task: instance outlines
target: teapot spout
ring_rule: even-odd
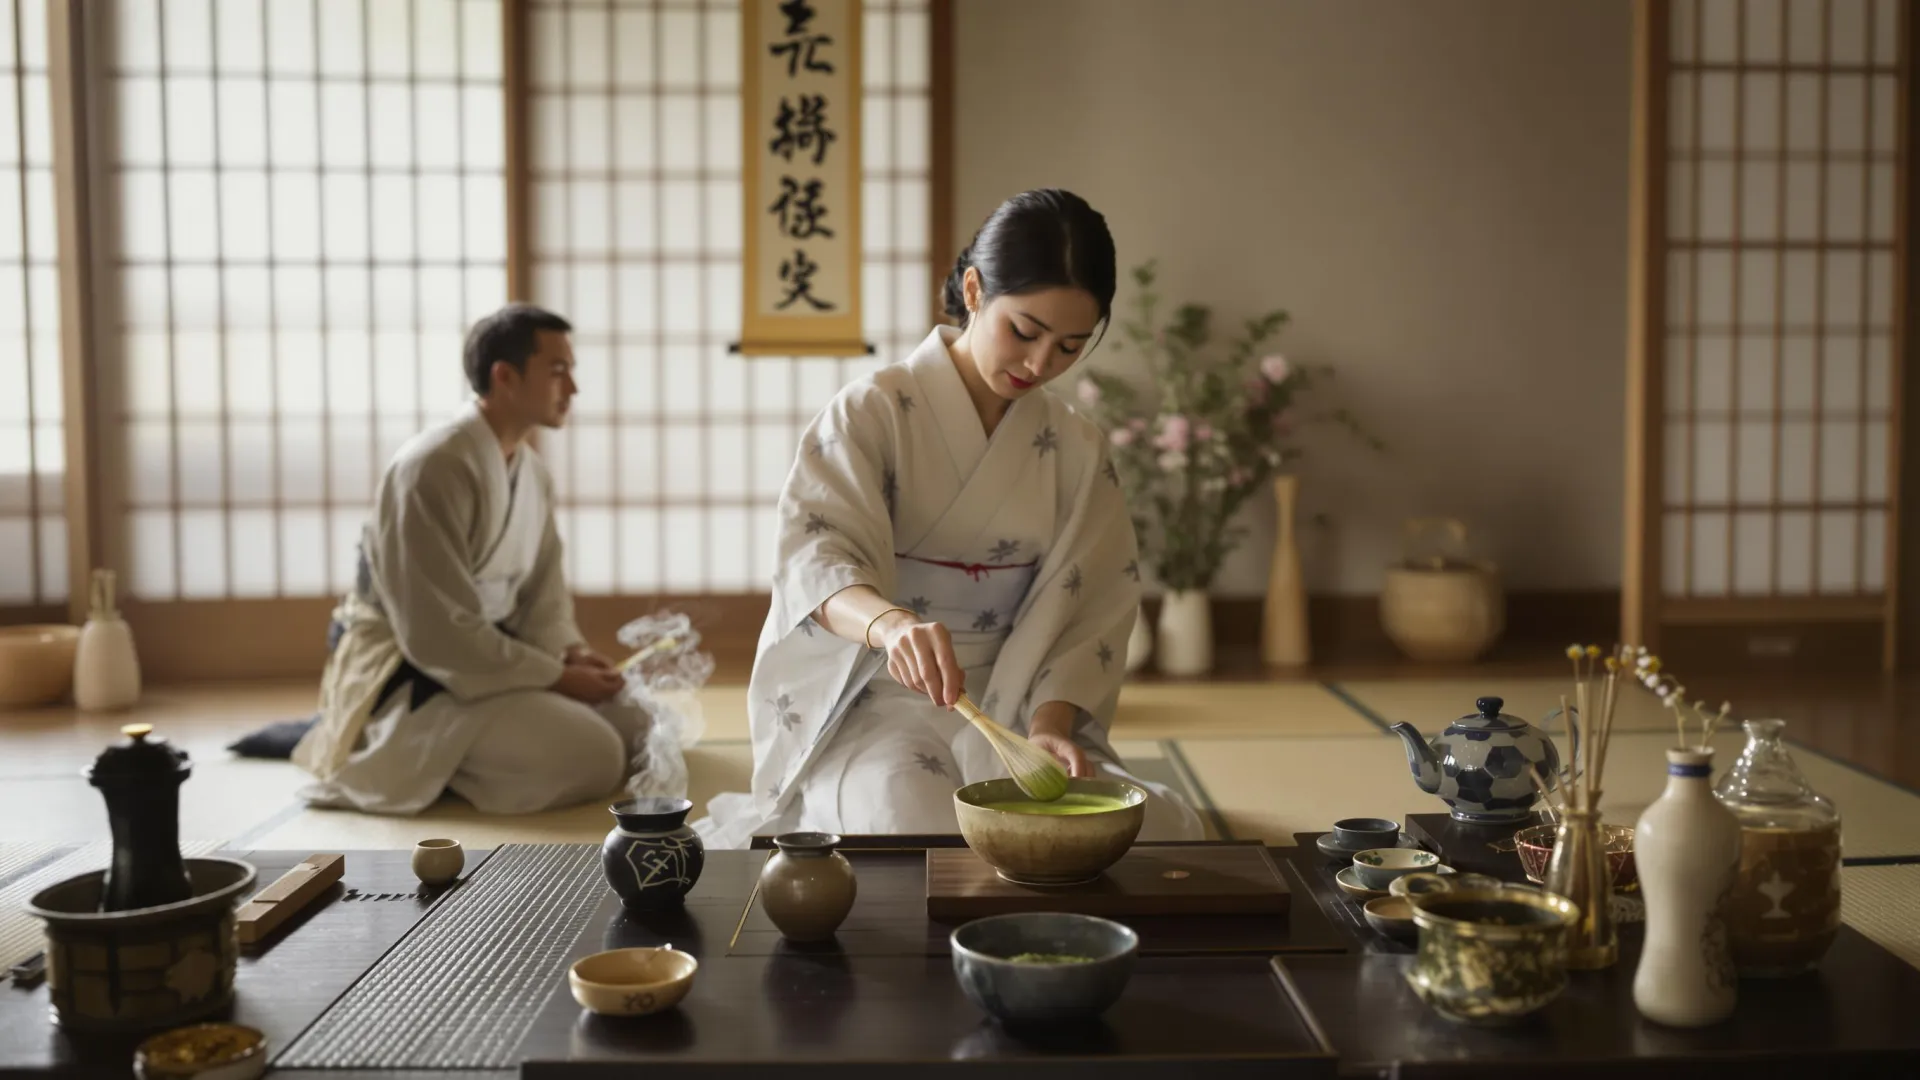
[[[1439,791],[1441,775],[1439,764],[1431,747],[1411,723],[1401,722],[1388,729],[1402,739],[1408,764],[1417,785],[1427,794],[1435,794]]]

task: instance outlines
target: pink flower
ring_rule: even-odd
[[[1090,405],[1096,405],[1101,400],[1101,392],[1097,384],[1090,379],[1081,379],[1078,385],[1078,394],[1083,403]]]
[[[1269,383],[1260,374],[1253,374],[1248,377],[1243,385],[1243,390],[1251,405],[1260,405],[1266,402],[1269,391]]]
[[[1196,427],[1193,433],[1195,441],[1210,441],[1214,436],[1214,429],[1208,424],[1203,422]]]
[[[1251,478],[1249,473],[1245,470],[1239,467],[1235,467],[1228,473],[1227,482],[1229,486],[1237,487],[1245,483]]]
[[[1290,372],[1290,366],[1287,360],[1280,354],[1273,354],[1263,358],[1260,363],[1260,371],[1267,381],[1274,384],[1284,383]]]
[[[1189,446],[1191,431],[1191,425],[1187,418],[1181,415],[1173,415],[1163,419],[1160,433],[1154,444],[1164,451],[1183,454]]]
[[[1130,429],[1137,433],[1143,433],[1148,430],[1149,424],[1145,418],[1135,417],[1130,420],[1128,425]]]
[[[1125,447],[1131,445],[1135,440],[1136,434],[1131,428],[1119,428],[1110,433],[1110,442],[1117,447]]]

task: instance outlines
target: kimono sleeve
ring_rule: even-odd
[[[777,569],[774,581],[776,610],[784,633],[802,625],[829,597],[851,586],[865,584],[887,593],[892,585],[884,569],[892,568],[893,524],[885,492],[894,419],[885,394],[866,384],[859,384],[836,396],[807,429],[780,499],[777,512]]]
[[[463,461],[449,455],[431,455],[394,471],[382,485],[369,559],[372,582],[402,653],[420,671],[439,682],[458,699],[472,700],[508,691],[550,687],[565,668],[561,659],[504,633],[485,619],[465,540],[478,511],[479,481]]]
[[[1123,494],[1106,455],[1104,440],[1098,440],[1077,480],[1065,525],[1057,542],[1064,546],[1060,572],[1047,582],[1049,591],[1038,602],[1065,605],[1063,623],[1034,679],[1026,715],[1048,701],[1061,701],[1076,706],[1080,713],[1074,730],[1091,721],[1107,722],[1125,675],[1124,653],[1141,603],[1137,540]]]
[[[576,621],[573,602],[564,575],[564,551],[552,510],[555,500],[551,477],[542,466],[536,474],[544,500],[545,519],[539,549],[521,595],[517,636],[545,653],[562,657],[569,647],[586,643]]]

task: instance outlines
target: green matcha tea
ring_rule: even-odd
[[[1078,793],[1068,793],[1057,800],[1049,802],[1034,800],[1014,800],[983,803],[984,808],[1003,812],[1044,815],[1075,815],[1099,813],[1124,808],[1126,804],[1122,799],[1105,795]]]

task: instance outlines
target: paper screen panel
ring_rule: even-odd
[[[110,36],[112,138],[108,150],[119,323],[106,345],[119,398],[104,402],[110,470],[125,477],[109,517],[124,537],[127,591],[142,600],[296,597],[339,593],[352,584],[358,530],[382,468],[405,437],[456,411],[468,397],[459,354],[467,326],[505,301],[500,0],[101,0]]]
[[[930,31],[926,0],[866,0],[863,6],[863,277],[866,336],[878,351],[872,358],[736,357],[727,352],[740,330],[740,21],[737,3],[676,0],[532,0],[528,12],[531,275],[534,300],[572,320],[583,393],[576,413],[612,426],[613,439],[582,423],[548,440],[563,501],[569,576],[581,593],[763,592],[772,573],[770,515],[805,423],[848,381],[911,350],[934,325],[929,257]]]

